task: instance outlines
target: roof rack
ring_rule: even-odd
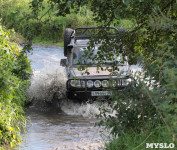
[[[79,27],[75,29],[74,30],[75,33],[74,38],[75,40],[82,39],[89,39],[94,36],[96,35],[96,37],[100,37],[98,35],[91,33],[93,34],[86,34],[87,31],[91,29],[92,30],[101,29],[112,29],[116,31],[113,33],[109,33],[106,35],[111,36],[116,36],[117,34],[118,33],[123,32],[121,33],[125,33],[125,29],[121,28],[109,27]],[[79,31],[82,33],[77,34],[77,31]],[[104,31],[107,32],[106,30]]]

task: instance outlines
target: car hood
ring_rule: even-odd
[[[98,76],[96,77],[101,76],[125,76],[129,75],[129,66],[119,66],[118,69],[119,67],[119,71],[116,71],[112,72],[108,71],[109,67],[108,69],[105,67],[103,67],[103,70],[99,69],[98,71],[97,68],[98,67],[88,67],[87,70],[89,73],[90,74],[85,73],[85,70],[81,71],[79,71],[77,67],[74,67],[70,68],[70,76],[73,77],[83,77]]]

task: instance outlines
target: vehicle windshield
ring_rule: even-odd
[[[89,57],[85,56],[86,55],[85,51],[87,51],[87,48],[85,47],[76,47],[78,48],[74,48],[73,57],[73,65],[88,65],[90,64],[95,65],[99,62],[95,60],[93,60],[93,59],[97,53],[98,52],[98,48],[95,48],[93,52],[93,55]],[[114,61],[118,61],[120,62],[122,61],[122,57],[120,55],[119,57],[115,56]],[[108,60],[103,64],[105,65],[109,65],[114,62],[112,61]],[[123,62],[125,63],[120,63],[117,65],[127,65],[127,62]]]

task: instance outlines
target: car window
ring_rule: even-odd
[[[97,64],[97,61],[93,61],[94,56],[97,54],[98,50],[98,48],[96,47],[93,52],[93,55],[89,57],[85,56],[84,57],[85,53],[84,51],[87,51],[87,47],[77,47],[72,51],[74,51],[73,54],[73,65],[86,65],[90,64],[95,65]],[[114,60],[122,62],[120,61],[122,61],[122,57],[120,56],[117,57],[115,54],[115,57],[113,61],[107,60],[105,63],[105,65],[110,65]],[[123,63],[119,65],[125,65],[128,63],[126,62]]]
[[[73,64],[76,65],[86,65],[90,63],[91,61],[92,60],[87,57],[83,57],[84,53],[84,51],[77,51],[73,53]]]

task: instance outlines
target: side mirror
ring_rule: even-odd
[[[73,47],[73,45],[72,44],[68,44],[67,47],[67,48],[72,49]]]
[[[66,64],[66,59],[61,59],[60,62],[60,66],[61,66],[65,67],[67,63]]]

